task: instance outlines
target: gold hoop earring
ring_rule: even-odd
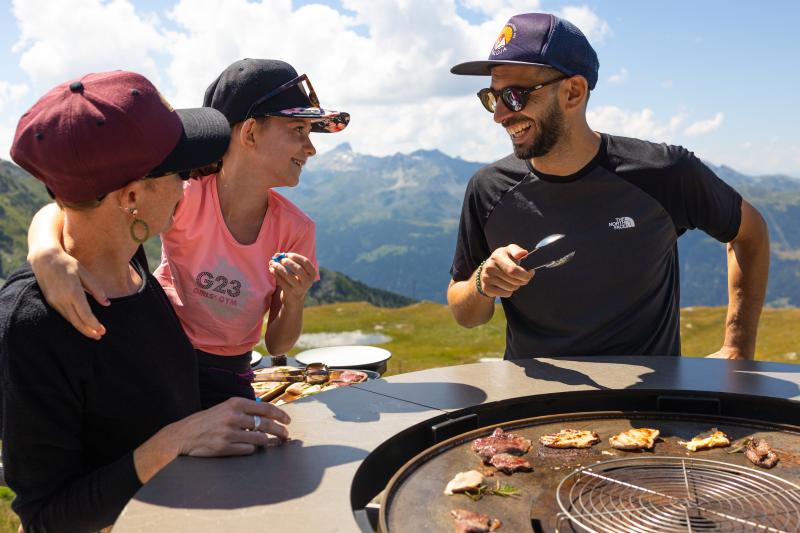
[[[148,240],[149,236],[149,227],[147,223],[141,219],[134,218],[129,228],[131,237],[137,244],[142,244]],[[137,235],[137,227],[141,229],[144,233],[144,236],[141,237]]]
[[[149,226],[144,220],[136,218],[138,214],[138,208],[134,207],[127,208],[122,208],[127,212],[134,217],[129,227],[129,231],[132,238],[136,243],[141,244],[147,241],[149,237]],[[137,227],[141,229],[144,233],[143,237],[137,236]]]

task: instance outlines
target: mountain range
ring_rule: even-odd
[[[441,152],[424,150],[383,157],[358,154],[346,143],[313,158],[305,166],[299,187],[279,190],[308,212],[317,222],[318,257],[321,264],[374,286],[413,298],[444,302],[464,191],[469,177],[484,164],[451,157]],[[800,179],[783,175],[748,176],[725,166],[708,165],[724,180],[733,186],[761,211],[769,226],[772,252],[767,304],[776,306],[800,305]],[[721,305],[727,302],[726,247],[701,231],[689,231],[678,240],[681,273],[682,306]]]
[[[465,186],[471,175],[484,164],[454,158],[433,149],[381,157],[359,154],[346,143],[313,158],[305,166],[299,187],[279,190],[313,217],[317,224],[317,257],[325,272],[309,299],[313,302],[350,301],[369,298],[384,305],[397,306],[417,300],[444,302]],[[767,304],[774,306],[800,306],[800,179],[782,175],[748,176],[725,166],[708,165],[724,180],[733,186],[762,213],[769,227],[771,244],[771,262]],[[26,227],[34,211],[49,199],[40,183],[10,162],[0,160],[0,280],[24,261]],[[682,306],[722,305],[727,302],[725,246],[700,231],[690,231],[679,239]],[[371,292],[370,286],[391,292]]]

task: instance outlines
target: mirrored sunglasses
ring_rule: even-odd
[[[566,79],[569,76],[561,76],[561,77],[539,84],[529,88],[513,87],[507,87],[498,91],[491,88],[485,88],[478,91],[477,95],[486,110],[491,113],[495,112],[497,106],[498,98],[502,100],[505,106],[510,110],[517,113],[526,107],[530,94],[546,86]]]

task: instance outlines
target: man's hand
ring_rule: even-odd
[[[303,301],[306,294],[314,282],[316,275],[316,270],[312,262],[305,257],[299,254],[288,252],[280,261],[270,260],[269,265],[269,270],[276,278],[276,284],[283,292],[284,297],[296,301]]]
[[[510,245],[496,249],[486,261],[480,273],[482,290],[490,297],[509,297],[517,290],[528,283],[534,275],[534,271],[529,271],[518,265],[518,261],[527,254],[527,251],[515,244]]]
[[[748,360],[749,358],[738,349],[733,347],[727,346],[723,346],[721,349],[714,353],[707,355],[706,358],[714,358],[734,360]]]

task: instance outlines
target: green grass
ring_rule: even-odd
[[[800,328],[797,327],[800,322],[800,309],[796,308],[767,309],[763,310],[760,321],[756,349],[756,360],[790,363],[800,362]],[[681,335],[683,354],[695,356],[707,355],[719,349],[723,341],[726,311],[725,307],[696,307],[681,309]]]
[[[10,503],[14,497],[14,493],[7,487],[0,487],[0,532],[5,533],[16,533],[20,524],[18,517],[11,509]]]
[[[392,341],[380,345],[392,352],[393,356],[389,363],[387,374],[409,372],[433,367],[454,365],[475,362],[482,357],[502,357],[505,334],[505,321],[501,308],[489,324],[473,329],[465,329],[456,325],[447,306],[425,302],[401,308],[379,308],[360,303],[333,304],[306,308],[304,316],[304,333],[310,333],[360,330],[365,333],[380,333],[391,337]]]
[[[360,330],[365,333],[380,333],[391,337],[392,341],[380,345],[393,353],[387,374],[394,374],[436,367],[476,362],[482,357],[502,357],[505,340],[505,321],[502,308],[498,306],[494,317],[489,323],[478,328],[466,329],[456,325],[447,306],[426,302],[395,309],[377,308],[364,303],[343,303],[312,307],[305,310],[304,332],[310,333]],[[797,362],[800,347],[800,309],[787,308],[783,309],[766,309],[762,312],[755,359],[790,363]],[[703,356],[716,351],[721,347],[724,335],[725,307],[698,307],[681,310],[681,335],[684,355]]]

